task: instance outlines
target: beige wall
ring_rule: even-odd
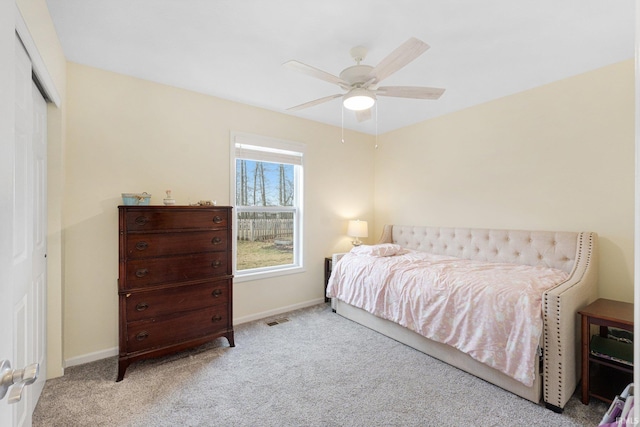
[[[334,252],[349,249],[349,240],[344,234],[347,220],[356,216],[373,220],[373,144],[370,136],[347,131],[344,145],[340,141],[340,129],[290,116],[75,64],[68,63],[68,132],[66,158],[65,217],[65,285],[64,306],[65,356],[67,360],[105,351],[113,351],[117,346],[117,312],[118,239],[117,208],[123,192],[150,192],[152,204],[161,204],[165,189],[171,188],[178,205],[204,199],[215,199],[220,204],[230,204],[230,131],[239,131],[304,143],[307,147],[305,162],[305,222],[304,273],[234,284],[234,320],[240,322],[323,301],[323,258]]]
[[[596,231],[600,238],[600,296],[632,302],[633,298],[634,178],[634,63],[630,60],[415,125],[381,136],[375,159],[375,234],[385,223],[450,226],[579,231]]]
[[[49,102],[47,110],[48,140],[47,190],[48,199],[47,298],[47,331],[47,374],[48,378],[62,376],[64,360],[63,352],[62,305],[63,286],[62,255],[62,199],[64,179],[64,150],[66,135],[66,60],[47,8],[45,0],[18,0],[16,3],[49,73],[52,79],[61,101],[59,108]]]

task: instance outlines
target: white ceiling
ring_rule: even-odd
[[[409,37],[417,37],[432,46],[426,53],[384,81],[384,85],[407,85],[440,87],[448,89],[439,100],[378,98],[378,118],[358,124],[353,113],[345,110],[344,127],[372,134],[385,132],[634,57],[635,0],[237,0],[46,0],[66,56],[70,61],[339,126],[342,121],[341,99],[293,113],[287,112],[286,108],[343,91],[336,86],[283,68],[281,63],[295,59],[335,75],[354,63],[349,54],[351,47],[362,45],[370,49],[364,64],[375,65]]]

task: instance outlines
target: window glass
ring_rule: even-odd
[[[302,152],[291,150],[290,142],[283,150],[282,145],[268,139],[262,140],[258,137],[234,136],[234,193],[236,217],[234,229],[236,243],[235,270],[238,277],[266,272],[270,273],[302,266],[301,202],[302,198]]]
[[[254,161],[252,160],[236,159],[236,165],[237,249],[237,271],[243,270],[288,265],[293,265],[295,261],[293,248],[294,235],[295,211],[290,209],[282,211],[277,207],[294,207],[294,165]],[[251,206],[256,209],[246,210],[242,208]]]

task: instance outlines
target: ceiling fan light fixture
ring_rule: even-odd
[[[361,88],[354,88],[344,95],[343,99],[343,103],[344,107],[350,110],[356,111],[360,111],[365,110],[371,108],[374,104],[376,100],[375,95],[369,91],[365,89]]]

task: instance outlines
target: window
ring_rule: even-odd
[[[302,214],[303,164],[304,144],[272,139],[254,135],[234,133],[232,137],[232,198],[235,202],[234,236],[236,241],[234,263],[236,278],[253,278],[298,271],[302,268]]]

